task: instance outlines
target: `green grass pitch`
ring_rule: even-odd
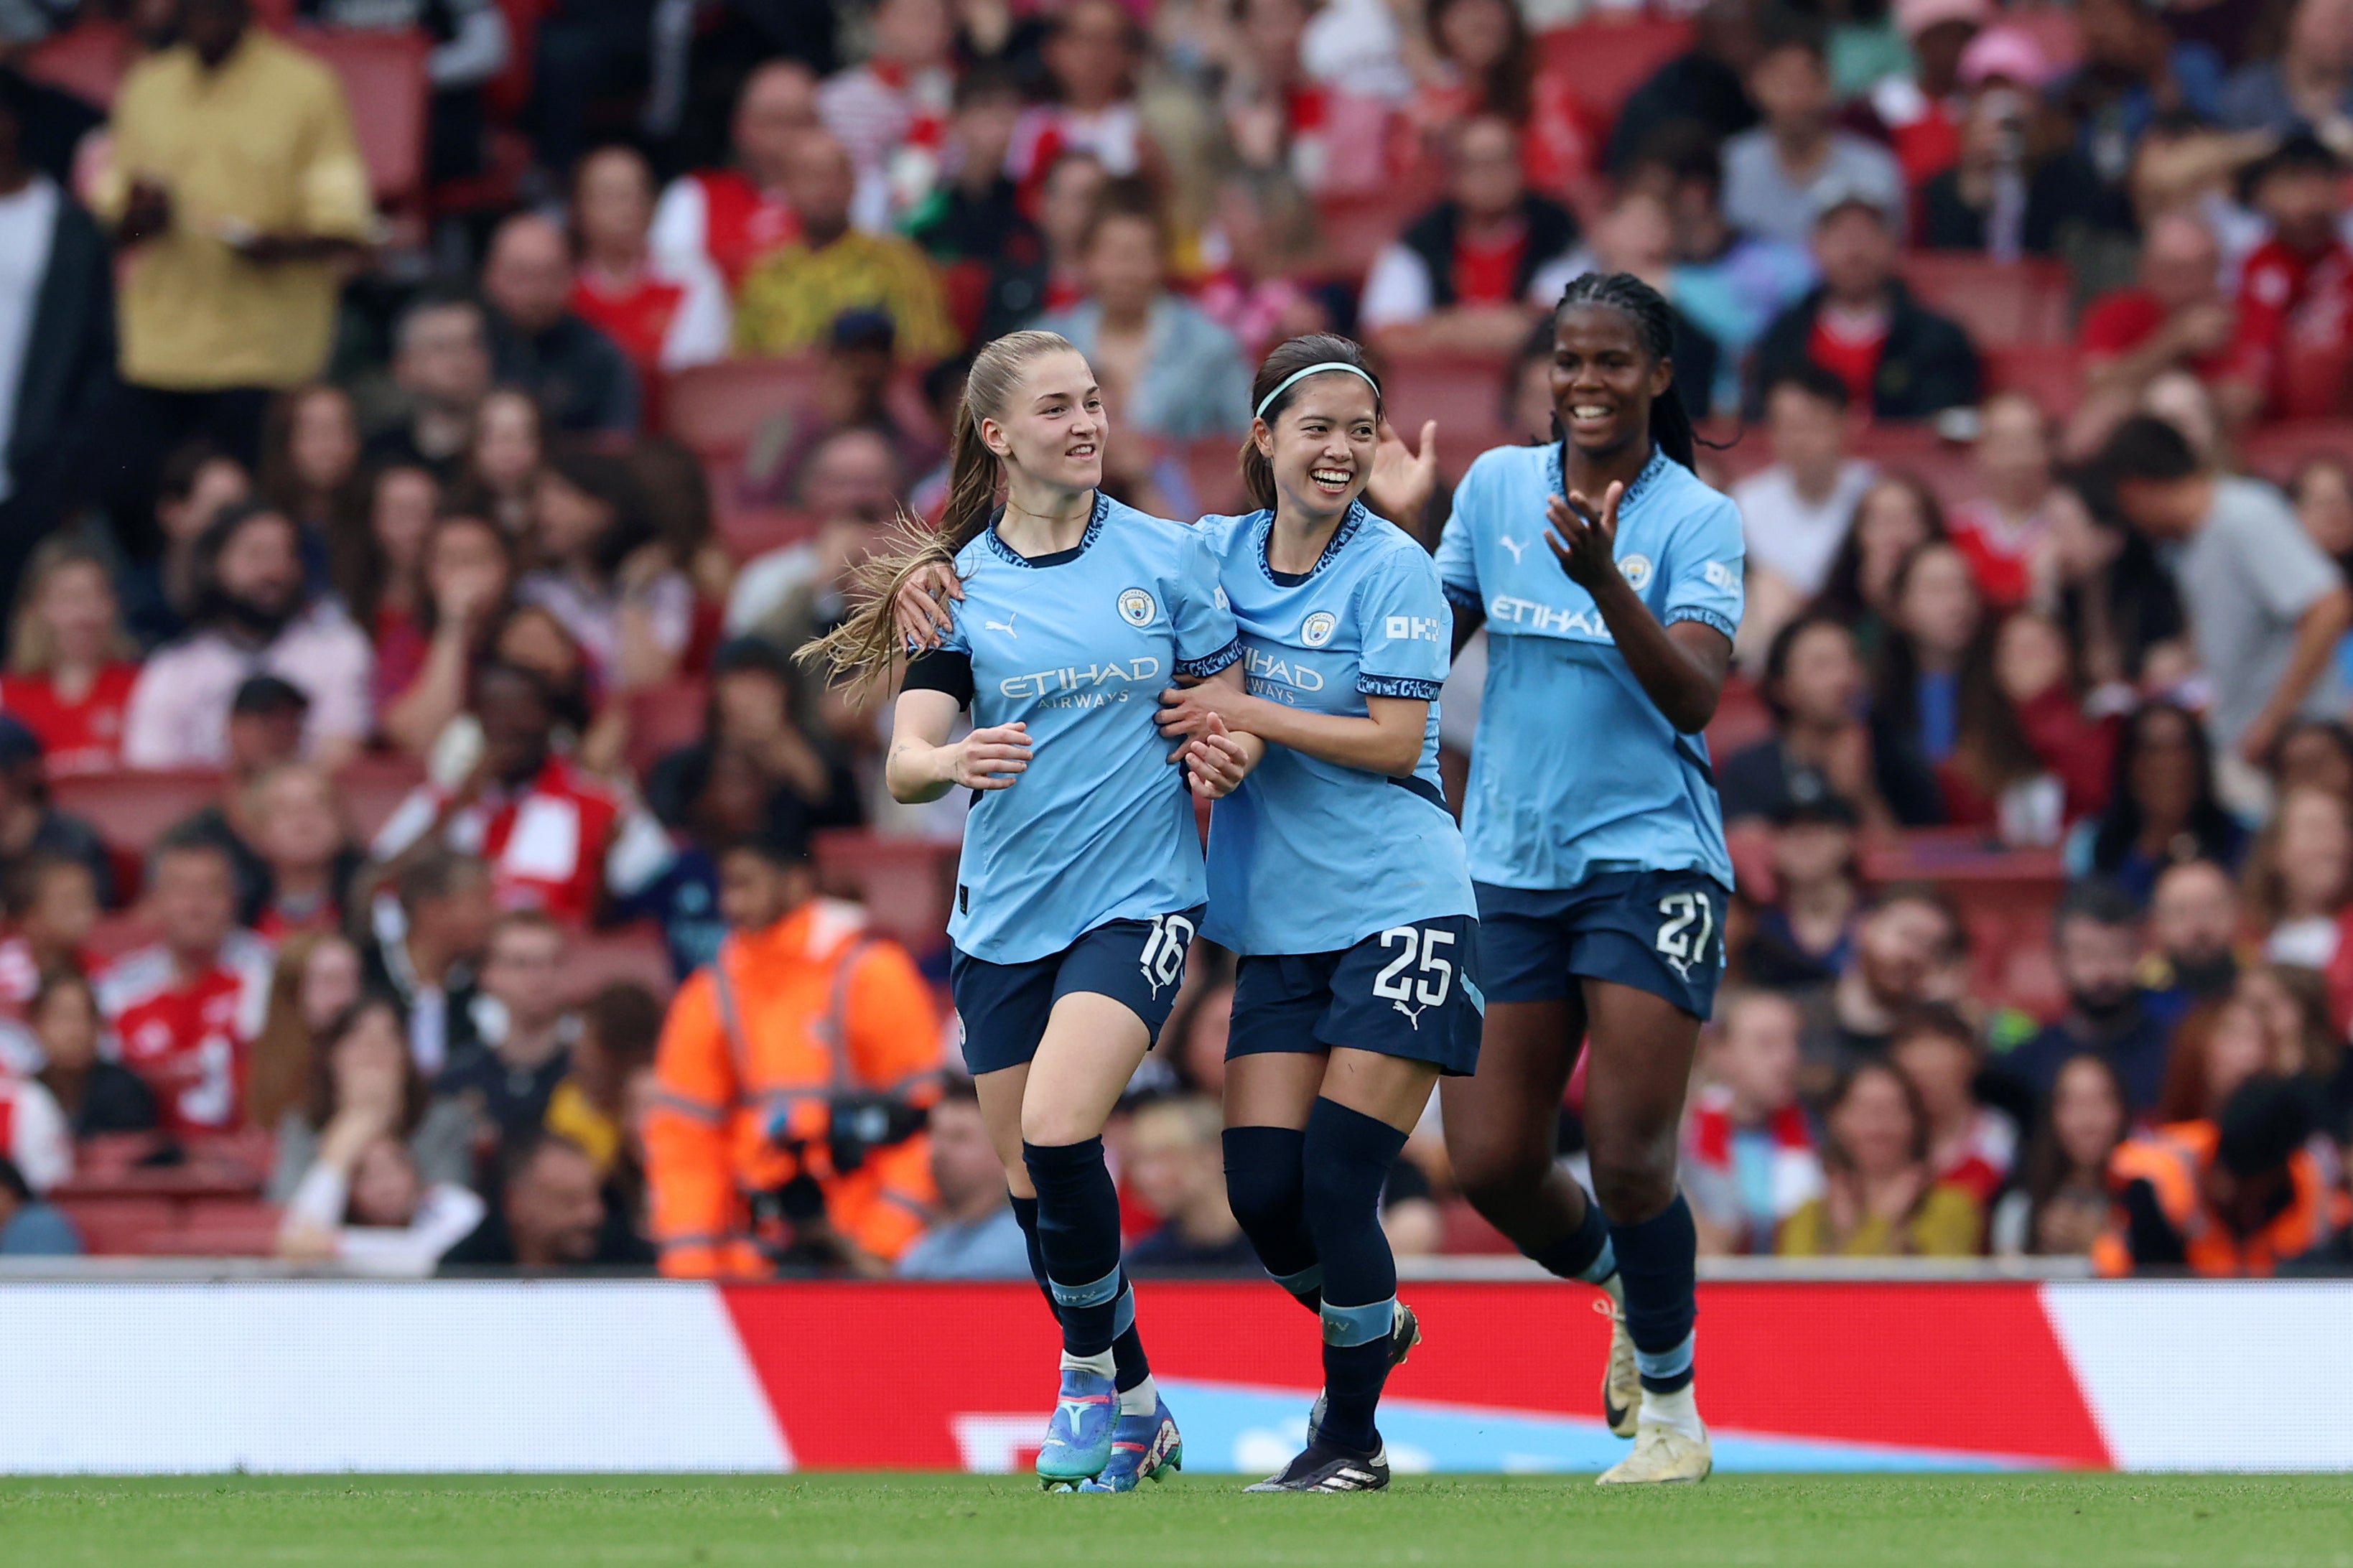
[[[464,1564],[470,1568],[726,1568],[739,1564],[915,1564],[926,1567],[1246,1568],[1252,1564],[1476,1564],[1478,1568],[1594,1563],[1636,1568],[1878,1565],[2106,1568],[2108,1564],[2353,1568],[2353,1478],[2063,1475],[1936,1477],[1722,1477],[1697,1488],[1599,1489],[1586,1477],[1402,1477],[1387,1496],[1243,1498],[1234,1477],[1185,1478],[1126,1499],[1044,1496],[1018,1478],[812,1475],[780,1478],[215,1478],[0,1480],[0,1563],[9,1568],[272,1568]]]

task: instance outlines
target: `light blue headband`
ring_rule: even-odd
[[[1357,365],[1343,362],[1325,362],[1308,366],[1288,376],[1262,398],[1254,411],[1254,417],[1264,419],[1267,409],[1286,391],[1297,383],[1310,376],[1330,372],[1343,372],[1357,376],[1374,390],[1377,401],[1380,396],[1379,387],[1368,372]]]

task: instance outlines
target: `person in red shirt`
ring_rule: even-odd
[[[104,771],[120,765],[124,713],[139,672],[134,646],[122,627],[110,564],[97,551],[62,533],[42,541],[28,560],[13,625],[7,673],[0,681],[0,709],[17,717],[41,743],[48,773],[53,775]]]
[[[1547,68],[1517,9],[1509,0],[1435,0],[1428,8],[1426,60],[1417,63],[1418,86],[1412,111],[1426,133],[1446,132],[1470,114],[1491,111],[1523,126],[1520,157],[1531,189],[1590,208],[1601,198],[1594,179],[1601,138],[1565,73]]]
[[[2292,137],[2248,171],[2243,183],[2248,204],[2270,221],[2273,237],[2249,256],[2242,270],[2230,379],[2253,390],[2257,405],[2268,418],[2341,416],[2353,388],[2353,252],[2339,236],[2344,166],[2327,147],[2307,132]]]
[[[235,1131],[244,1121],[242,1085],[248,1050],[266,1009],[272,958],[269,944],[235,924],[236,895],[233,868],[225,849],[207,839],[174,834],[163,840],[151,863],[148,910],[162,940],[121,957],[98,977],[100,1005],[117,1038],[122,1061],[146,1082],[157,1100],[160,1127],[179,1133]]]
[[[712,362],[727,355],[732,322],[725,286],[714,266],[701,258],[654,256],[649,236],[654,207],[652,172],[643,156],[628,147],[612,146],[585,157],[575,172],[571,223],[580,254],[569,302],[572,310],[613,340],[635,365],[645,386],[658,385],[658,373]]]
[[[2179,208],[2153,216],[2146,230],[2137,283],[2103,294],[2087,308],[2075,339],[2085,374],[2086,405],[2113,404],[2120,416],[2151,379],[2167,370],[2185,366],[2210,383],[2228,369],[2235,318],[2232,301],[2221,287],[2221,249],[2211,228],[2194,210]]]
[[[2055,584],[2035,580],[2055,576],[2056,563],[2052,545],[2052,454],[2048,417],[2031,395],[2015,391],[1997,394],[1981,405],[1974,459],[1980,493],[1952,509],[1947,518],[1951,540],[1966,558],[1989,608],[2003,612],[2026,601],[2036,587],[2054,587]]]
[[[705,263],[717,270],[732,296],[756,262],[798,237],[800,227],[785,193],[785,176],[793,144],[801,133],[820,129],[818,78],[805,65],[791,59],[773,59],[759,66],[747,77],[738,98],[731,128],[732,166],[694,171],[673,181],[664,191],[653,216],[649,242],[655,256],[670,264]]]
[[[375,847],[384,878],[394,878],[420,847],[437,843],[491,864],[493,895],[503,909],[536,909],[562,921],[584,923],[612,898],[628,898],[651,884],[673,854],[669,837],[649,815],[550,747],[549,735],[558,721],[554,700],[541,674],[496,658],[479,666],[473,679],[473,710],[481,732],[480,760],[456,788],[427,783],[408,797],[382,828]]]

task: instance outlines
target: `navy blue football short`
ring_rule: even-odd
[[[1659,996],[1702,1021],[1709,1018],[1724,966],[1723,922],[1729,893],[1711,877],[1698,869],[1609,871],[1592,876],[1575,889],[1533,890],[1475,883],[1482,929],[1484,973],[1489,1000],[1505,1002],[1554,1000],[1572,995],[1577,977],[1623,984]]]
[[[1480,921],[1459,914],[1385,930],[1345,950],[1310,954],[1242,956],[1238,964],[1227,1058],[1268,1052],[1315,1052],[1344,1047],[1434,1064],[1447,1076],[1469,1076],[1476,1068],[1483,1011]]]
[[[962,1028],[967,1070],[975,1076],[1028,1063],[1035,1055],[1055,1002],[1072,992],[1103,994],[1126,1006],[1141,1019],[1155,1042],[1183,981],[1186,960],[1204,910],[1200,906],[1148,920],[1116,920],[1090,930],[1060,952],[1027,962],[997,964],[952,949],[949,988]]]

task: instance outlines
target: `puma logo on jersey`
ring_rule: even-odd
[[[984,629],[1000,631],[1009,637],[1018,639],[1018,634],[1012,623],[1018,619],[1018,612],[1009,612],[1004,621],[984,620]]]
[[[1393,1000],[1392,1005],[1395,1009],[1408,1017],[1409,1025],[1418,1035],[1419,1015],[1428,1010],[1428,1005],[1410,1006],[1401,1000]]]
[[[1515,564],[1519,564],[1523,561],[1526,543],[1506,535],[1498,535],[1498,542],[1512,552]]]

